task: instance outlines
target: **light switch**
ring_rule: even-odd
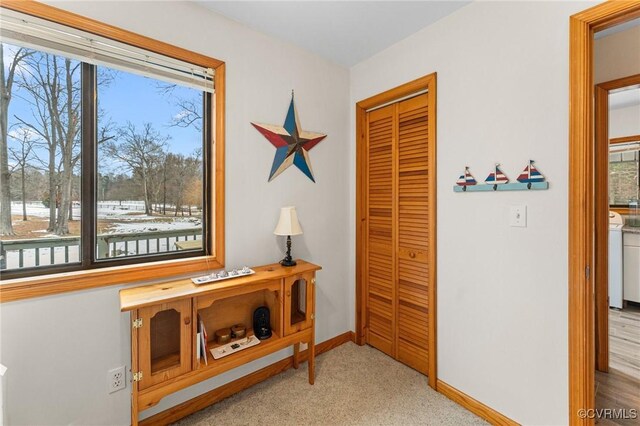
[[[525,205],[519,205],[517,206],[510,206],[510,226],[515,227],[527,227],[527,210]]]

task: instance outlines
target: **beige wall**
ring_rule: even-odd
[[[428,73],[437,72],[437,158],[438,374],[440,379],[520,423],[528,425],[562,425],[568,423],[568,309],[567,240],[569,76],[569,17],[594,3],[521,1],[513,2],[476,1],[367,60],[351,68],[351,105],[358,101]],[[514,180],[531,158],[551,184],[548,191],[521,191],[489,193],[453,193],[452,186],[467,164],[478,180],[483,182],[496,161],[507,175]],[[511,205],[527,205],[527,228],[510,227],[508,214]],[[352,119],[352,142],[355,125]]]
[[[283,257],[284,239],[273,235],[281,206],[296,205],[304,234],[294,239],[293,255],[323,265],[323,270],[318,273],[316,339],[320,342],[350,330],[349,281],[347,234],[349,153],[349,71],[294,46],[249,29],[193,3],[169,1],[90,1],[55,2],[55,6],[226,61],[227,85],[226,154],[226,250],[228,267],[273,263]],[[107,370],[129,364],[129,315],[118,312],[118,286],[9,303],[0,305],[1,337],[2,343],[0,361],[10,368],[4,378],[7,425],[93,424],[118,425],[130,424],[130,388],[111,394],[107,392]],[[276,124],[283,123],[293,88],[302,128],[329,134],[310,154],[317,183],[313,183],[293,166],[270,183],[266,182],[276,150],[250,125],[251,121]],[[283,358],[290,353],[284,350],[167,397],[144,415],[163,410]]]
[[[617,79],[640,73],[640,26],[636,26],[626,30],[604,37],[595,39],[594,46],[594,81],[596,84]]]
[[[640,105],[634,105],[622,108],[610,109],[609,114],[609,137],[612,138],[640,135]]]

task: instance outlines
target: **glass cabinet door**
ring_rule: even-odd
[[[191,300],[183,300],[139,309],[138,318],[142,320],[142,324],[138,331],[139,363],[139,371],[143,374],[139,384],[140,390],[185,373],[191,370],[191,337],[192,333],[191,314]]]
[[[314,274],[304,274],[299,276],[287,277],[285,280],[285,295],[284,312],[285,336],[310,327],[312,324],[314,284]]]

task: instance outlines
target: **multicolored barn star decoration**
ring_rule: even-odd
[[[297,167],[308,177],[315,182],[308,152],[328,135],[302,130],[299,123],[294,103],[293,90],[291,100],[285,121],[283,126],[253,123],[250,123],[276,147],[276,151],[268,181],[271,181],[289,167],[293,164]]]

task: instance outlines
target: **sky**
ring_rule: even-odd
[[[195,89],[177,85],[170,96],[162,92],[158,86],[166,86],[166,83],[136,74],[111,69],[112,81],[107,86],[99,86],[98,93],[100,109],[105,112],[104,120],[110,119],[116,127],[123,126],[130,120],[137,128],[142,128],[144,123],[151,123],[156,131],[164,136],[170,136],[167,143],[169,152],[190,155],[197,149],[202,147],[202,139],[201,132],[193,127],[183,128],[171,125],[173,117],[180,113],[181,109],[176,103],[176,98],[195,99],[198,105],[201,103],[202,93]],[[20,117],[27,121],[32,120],[31,107],[26,99],[29,95],[17,85],[14,85],[13,95],[9,108],[9,123],[10,135],[18,133],[22,126],[15,117]],[[100,165],[104,167],[110,167],[112,172],[125,172],[116,164],[100,160]],[[8,62],[11,49],[5,44],[5,67]],[[9,147],[18,147],[17,141],[10,138]],[[45,151],[41,150],[37,153],[42,159],[46,158]]]

